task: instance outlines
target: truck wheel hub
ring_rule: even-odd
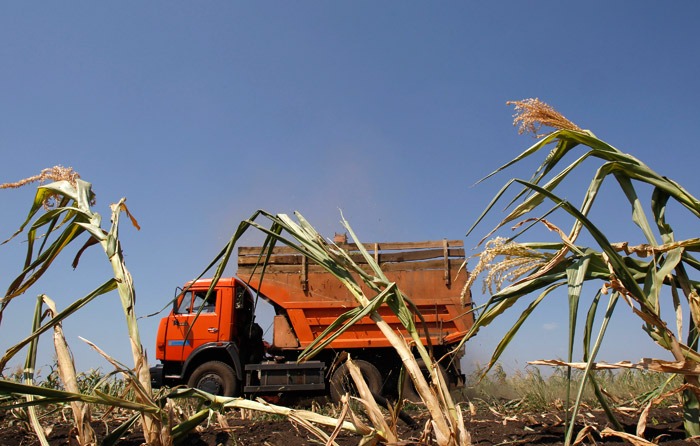
[[[222,394],[223,387],[221,380],[218,376],[214,375],[205,375],[199,382],[197,388],[206,392],[216,395]]]

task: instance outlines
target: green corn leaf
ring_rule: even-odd
[[[608,305],[597,339],[588,359],[584,373],[579,387],[577,396],[570,421],[566,431],[565,444],[566,446],[570,446],[577,413],[580,405],[587,380],[590,374],[592,365],[593,365],[600,347],[608,325],[613,313],[620,294],[614,291],[610,297]]]
[[[251,221],[250,224],[266,234],[277,238],[277,240],[296,250],[302,255],[306,255],[309,259],[314,261],[324,268],[335,277],[344,283],[354,285],[352,288],[355,292],[360,292],[359,285],[356,284],[354,279],[348,270],[343,268],[330,257],[326,252],[319,248],[317,242],[314,246],[307,239],[304,245],[304,239],[300,240],[303,246],[299,246],[287,238],[280,236],[274,232],[263,226]],[[297,234],[303,237],[303,234],[293,233],[295,225],[291,227],[286,225],[283,218],[272,220],[283,226],[285,231],[290,232],[295,238]]]
[[[101,443],[101,446],[115,446],[121,438],[123,436],[129,431],[140,417],[140,413],[135,413],[114,430],[104,437]]]
[[[588,377],[588,378],[593,388],[596,397],[600,403],[609,420],[618,431],[624,431],[624,427],[619,421],[615,415],[613,410],[607,400],[606,397],[601,390],[596,378],[592,372]]]
[[[491,210],[500,199],[504,195],[506,191],[514,182],[514,180],[511,180],[505,184],[494,197],[489,203],[469,229],[467,231],[466,236],[467,238],[476,227]],[[477,244],[477,246],[479,245],[495,231],[495,229],[480,240],[482,241]]]
[[[229,249],[229,245],[235,245],[235,243],[246,230],[251,225],[249,221],[242,221],[234,234],[229,241],[202,272],[196,278],[191,281],[190,285],[186,286],[182,291],[183,294],[188,291],[196,281],[200,279],[212,268],[221,261],[222,269],[226,267],[228,260],[225,256],[226,253]],[[178,299],[179,293],[162,309],[155,314],[158,314],[166,308],[171,307],[174,301]],[[258,209],[249,220],[253,221],[263,212]]]
[[[510,286],[498,293],[490,297],[484,309],[479,315],[468,332],[456,346],[452,348],[452,351],[458,351],[468,340],[476,335],[480,329],[490,324],[500,315],[515,304],[517,300],[526,295],[539,289],[547,287],[566,278],[565,272],[558,273],[540,277],[534,280],[526,280],[514,285]]]
[[[530,182],[538,185],[543,179],[569,151],[579,144],[576,142],[567,140],[562,138],[558,140],[555,146],[546,157],[544,163],[538,167],[531,177]],[[524,187],[508,204],[506,210],[522,197],[527,197],[532,195],[532,191]],[[562,175],[568,169],[565,169],[556,176]],[[584,158],[590,155],[591,152],[584,154]]]
[[[110,237],[108,234],[105,234],[101,227],[97,224],[90,223],[76,222],[75,224],[83,228],[93,237],[99,242],[105,242],[109,243]],[[113,255],[116,250],[107,252],[108,256]]]
[[[205,296],[204,302],[208,302],[214,292],[216,286],[222,275],[224,270],[230,259],[238,233],[238,230],[230,242],[227,243],[222,251],[221,257],[221,261],[218,266]],[[204,308],[204,305],[201,305],[194,317],[185,334],[184,339],[188,339],[190,333],[199,317],[201,312]]]
[[[680,263],[682,258],[683,248],[676,248],[666,253],[666,255],[662,264],[658,269],[658,270],[649,274],[653,280],[653,284],[648,295],[650,300],[654,302],[657,309],[659,308],[659,300],[661,289],[664,283],[664,279],[672,273]]]
[[[174,443],[177,443],[186,437],[188,433],[201,423],[203,421],[207,419],[211,412],[211,409],[204,409],[199,411],[185,420],[178,424],[173,427],[172,432],[173,439]]]
[[[666,191],[658,187],[655,187],[652,193],[651,205],[653,214],[664,244],[669,244],[675,241],[672,228],[666,223],[665,216],[666,206],[671,195]]]
[[[61,322],[67,317],[71,315],[97,297],[107,293],[116,289],[116,280],[112,278],[86,296],[77,300],[67,307],[62,311],[54,316],[51,320],[35,330],[31,335],[6,351],[5,355],[0,360],[0,370],[4,369],[7,362],[27,344],[37,338],[42,334],[51,329],[57,324]]]
[[[45,234],[41,245],[38,252],[40,253],[44,251],[45,246],[49,239],[49,235],[59,228],[63,225],[69,222],[75,215],[74,209],[69,208],[65,214],[62,221],[61,220],[59,224],[59,220],[57,217],[48,223]],[[56,208],[66,208],[70,200],[63,196],[60,202]]]
[[[682,257],[684,264],[693,268],[696,270],[700,271],[700,262],[687,252],[689,250],[687,250],[683,252]]]
[[[118,232],[121,213],[121,209],[125,201],[125,198],[121,198],[116,205],[112,205],[113,210],[112,213],[112,223],[109,231],[106,237],[103,236],[102,244],[107,257],[111,259],[118,251]],[[95,221],[93,229],[99,232],[102,231],[100,221]]]
[[[590,261],[590,256],[586,256],[575,261],[566,268],[568,290],[569,310],[569,329],[568,352],[568,362],[572,362],[573,356],[573,350],[576,328],[576,323],[578,315],[578,307],[583,284]],[[567,367],[567,386],[566,399],[567,417],[570,398],[571,367]]]
[[[567,130],[559,130],[544,138],[510,162],[504,165],[484,178],[480,182],[499,172],[541,149],[547,144],[555,140],[568,143],[558,145],[557,149],[551,153],[537,171],[530,182],[534,184],[538,184],[542,176],[553,168],[562,159],[564,155],[578,144],[584,144],[592,149],[586,156],[592,156],[608,161],[608,165],[600,173],[595,181],[602,181],[603,177],[615,170],[620,170],[630,177],[656,186],[666,191],[697,216],[700,216],[700,202],[676,183],[660,176],[641,162],[630,155],[623,153],[592,135],[590,132],[583,133]],[[508,183],[496,196],[470,229],[469,233],[490,209],[508,186]],[[543,175],[537,175],[541,171]],[[560,175],[565,173],[566,168]]]
[[[535,153],[551,142],[555,141],[566,131],[557,131],[541,139],[531,147],[527,149],[515,158],[509,162],[503,165],[485,177],[478,181],[475,185],[477,185],[482,182],[500,172],[504,170],[510,166],[522,160]]]
[[[154,405],[149,405],[136,402],[135,401],[125,400],[121,398],[115,397],[95,389],[94,392],[97,398],[99,398],[100,404],[128,409],[136,410],[142,412],[157,413],[161,410]],[[134,381],[138,384],[138,379]]]
[[[365,260],[372,270],[375,276],[381,279],[386,282],[388,282],[388,280],[379,266],[375,260],[373,256],[371,256],[364,246],[360,241],[341,212],[341,223],[346,230],[350,233],[351,237],[357,246],[361,254]]]
[[[484,238],[488,238],[495,231],[508,223],[520,218],[540,205],[546,199],[543,195],[536,193],[532,193],[525,201],[519,205]],[[586,154],[578,159],[543,186],[544,189],[551,191],[555,189],[566,177],[571,172],[587,158],[589,154]],[[522,192],[513,200],[515,200],[524,193]],[[537,184],[537,182],[533,182],[533,184]],[[528,190],[526,187],[524,190]],[[556,206],[553,210],[557,208]]]
[[[50,194],[54,194],[66,197],[73,201],[77,204],[80,200],[79,193],[76,189],[69,181],[61,180],[62,181],[57,181],[44,185],[38,187],[38,191],[46,191]],[[85,182],[81,180],[77,180],[77,183],[84,183],[89,186],[90,184]]]
[[[537,184],[550,172],[551,172],[558,163],[573,149],[580,144],[580,142],[566,137],[564,132],[561,132],[555,147],[546,157],[543,163],[534,173],[530,182]],[[587,152],[584,157],[589,156],[591,152]]]
[[[0,393],[19,395],[29,395],[47,398],[51,398],[51,401],[67,403],[73,401],[82,401],[87,403],[109,405],[129,409],[137,410],[143,412],[157,413],[159,409],[153,406],[141,404],[111,396],[107,399],[103,398],[99,393],[95,395],[89,395],[74,393],[32,385],[28,385],[0,379]],[[39,399],[34,401],[35,405],[44,405],[43,400]],[[0,410],[6,410],[5,405]]]
[[[37,406],[41,406],[58,405],[63,406],[70,403],[70,401],[75,401],[75,399],[71,400],[68,400],[64,397],[59,398],[49,397],[45,398],[41,398],[21,401],[22,402],[14,402],[6,405],[0,404],[0,410],[7,411],[18,409],[23,409],[34,408]],[[7,399],[8,401],[12,400],[19,401],[15,397],[11,396]]]
[[[633,209],[632,220],[642,231],[650,244],[657,246],[658,244],[650,226],[642,206],[630,179],[620,172],[615,172],[614,175],[624,193],[627,197]]]
[[[379,294],[370,300],[370,305],[357,307],[341,315],[322,332],[299,356],[299,360],[309,359],[314,356],[338,337],[353,325],[377,310],[384,303],[386,299],[396,288],[396,284],[393,283]]]
[[[533,227],[547,218],[550,214],[559,209],[560,205],[554,205],[553,207],[544,213],[541,217],[532,219],[533,221],[528,225],[514,235],[507,239],[505,243],[509,243],[514,241],[518,238],[524,233]],[[574,245],[574,252],[578,252],[580,251],[579,247]],[[561,243],[559,249],[562,249],[563,247],[568,245]]]
[[[20,234],[38,211],[43,208],[45,200],[51,195],[57,193],[62,196],[75,200],[78,197],[73,193],[71,193],[71,188],[74,193],[74,188],[67,182],[63,181],[58,183],[64,183],[66,184],[56,185],[54,183],[45,186],[41,186],[38,188],[28,215],[25,221],[15,233],[7,240],[2,243],[3,245],[13,239],[16,235]]]
[[[23,376],[25,385],[33,385],[34,374],[36,359],[38,348],[38,341],[35,337],[29,343]],[[39,421],[35,406],[31,406],[26,409],[32,426],[38,439],[42,446],[49,446],[44,430]],[[40,325],[42,320],[43,296],[38,296],[33,319],[32,331],[36,331]],[[34,395],[24,395],[28,403],[34,400]]]
[[[700,283],[691,280],[685,272],[686,265],[700,272],[700,262],[690,254],[696,251],[695,240],[690,240],[675,244],[673,230],[665,219],[667,203],[672,199],[690,211],[696,218],[700,216],[700,201],[674,181],[658,174],[633,156],[622,152],[599,139],[591,131],[558,130],[539,141],[510,162],[493,172],[490,176],[534,154],[553,141],[557,143],[534,173],[529,181],[511,180],[499,191],[468,232],[476,226],[504,195],[511,184],[516,183],[524,187],[506,207],[525,197],[479,244],[505,224],[522,217],[542,204],[546,197],[576,219],[570,236],[574,241],[584,227],[600,248],[600,252],[587,250],[589,261],[585,271],[578,276],[576,255],[565,259],[570,287],[570,316],[569,356],[571,360],[578,301],[580,297],[580,289],[576,290],[585,280],[598,279],[609,281],[613,275],[640,307],[633,310],[645,323],[644,328],[656,342],[670,350],[678,357],[679,351],[691,361],[700,358],[695,343],[698,336],[689,337],[688,346],[679,343],[660,316],[661,290],[664,284],[671,286],[677,315],[680,304],[676,287],[680,287],[688,299],[695,302],[695,295],[700,289]],[[601,231],[587,218],[606,178],[610,175],[614,176],[632,208],[632,222],[639,227],[650,245],[658,248],[655,234],[637,194],[633,180],[653,186],[651,209],[664,249],[655,253],[649,261],[619,254]],[[489,324],[525,294],[552,285],[558,278],[554,271],[561,273],[561,265],[555,265],[553,271],[541,269],[491,297],[462,343],[477,332],[479,328]],[[577,411],[583,386],[588,378],[612,422],[618,426],[591,371],[591,364],[594,360],[619,294],[614,293],[594,347],[591,352],[591,337],[596,309],[600,294],[595,297],[589,311],[583,336],[584,354],[587,365],[576,406]],[[588,188],[582,204],[578,209],[555,195],[556,188],[586,159],[591,158],[603,160]],[[685,416],[693,421],[685,428],[690,435],[700,433],[698,402],[685,400]],[[545,177],[556,169],[567,153],[579,145],[588,146],[583,154],[544,184]],[[571,441],[573,420],[567,432],[567,446]],[[531,227],[534,223],[513,237],[518,237]],[[692,382],[697,383],[697,377],[688,377]],[[677,329],[681,331],[680,315]]]
[[[38,256],[36,260],[27,266],[24,270],[12,283],[7,290],[3,307],[13,298],[23,293],[41,277],[64,248],[73,240],[82,234],[84,230],[78,226],[74,225],[70,225],[52,244],[49,248]],[[25,280],[26,275],[33,271],[34,272]]]
[[[92,213],[90,209],[91,200],[94,195],[92,191],[92,184],[80,179],[76,179],[76,189],[75,193],[76,197],[74,200],[78,208],[82,211],[88,213]]]
[[[522,325],[527,319],[543,299],[550,293],[557,288],[565,284],[565,282],[556,283],[548,287],[533,301],[529,304],[527,308],[523,311],[518,319],[508,332],[503,336],[493,353],[488,365],[482,374],[482,378],[487,374],[500,357],[505,349],[515,336]]]
[[[413,317],[413,313],[419,313],[417,308],[414,307],[414,312],[409,309],[405,302],[405,298],[396,286],[395,291],[387,297],[387,304],[397,316],[402,324],[416,341],[416,345],[422,345],[417,334]],[[347,229],[362,255],[376,276],[388,285],[389,281],[375,260],[369,253],[354,232],[349,224],[341,214],[343,226]],[[377,284],[366,279],[365,283],[370,287],[378,290]],[[427,338],[429,343],[429,336]]]
[[[590,355],[590,343],[596,314],[599,301],[602,294],[600,290],[598,290],[591,303],[587,314],[586,323],[584,328],[583,343],[583,357],[584,361],[587,361]]]
[[[543,194],[556,203],[561,203],[563,209],[575,217],[588,231],[593,237],[608,257],[618,277],[628,291],[645,307],[646,301],[644,294],[631,273],[621,258],[617,253],[605,236],[596,226],[592,224],[589,219],[569,203],[536,185],[520,180],[514,180]]]
[[[274,237],[268,236],[265,240],[255,265],[250,275],[251,279],[260,263],[263,253],[265,253],[265,257],[263,261],[262,268],[260,274],[260,283],[263,282],[268,264],[273,252],[277,239]],[[283,227],[278,224],[273,222],[271,226],[270,231],[278,235],[279,236],[283,230]],[[260,293],[259,289],[255,289],[255,299],[253,309],[253,318],[255,318],[255,312],[256,314]],[[253,326],[251,323],[250,328],[252,332]]]

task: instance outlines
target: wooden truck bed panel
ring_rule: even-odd
[[[433,242],[366,244],[366,248],[379,262],[388,279],[397,283],[402,292],[416,304],[425,320],[433,344],[448,344],[458,341],[469,329],[474,320],[472,314],[467,312],[472,306],[468,295],[464,307],[460,301],[460,295],[468,277],[465,269],[459,270],[464,260],[464,252],[461,241],[443,241]],[[343,313],[358,305],[348,290],[333,276],[287,247],[275,248],[267,267],[263,284],[259,284],[259,274],[251,275],[260,251],[259,247],[241,247],[239,251],[239,276],[266,297],[285,310],[292,328],[298,339],[300,349],[306,347]],[[357,348],[390,346],[384,337],[370,318],[365,318],[349,329],[330,345],[334,348]],[[395,329],[407,335],[397,318],[387,306],[383,304],[378,313]],[[358,279],[366,296],[372,298],[375,294]],[[357,251],[357,246],[350,244],[340,244],[345,249]],[[358,254],[352,257],[361,266],[364,259]],[[419,330],[423,330],[418,318],[414,317]],[[283,348],[289,348],[290,343],[286,340]]]

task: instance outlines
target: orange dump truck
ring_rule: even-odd
[[[170,315],[161,320],[158,332],[156,357],[161,363],[151,369],[153,386],[185,384],[216,394],[230,396],[241,394],[275,394],[294,391],[327,392],[337,401],[344,392],[348,376],[347,367],[337,363],[343,353],[349,354],[361,369],[371,390],[377,394],[396,395],[402,361],[372,320],[365,318],[350,328],[309,361],[296,362],[300,353],[343,313],[358,305],[344,286],[324,269],[288,247],[275,247],[261,284],[259,269],[253,274],[261,247],[240,247],[238,253],[238,278],[221,278],[209,300],[204,301],[211,279],[198,280],[184,293],[180,292]],[[416,324],[421,333],[428,333],[435,359],[443,357],[461,340],[474,322],[469,295],[463,304],[459,297],[467,279],[466,271],[460,268],[464,259],[463,242],[443,240],[431,242],[365,244],[365,248],[379,263],[389,280],[393,281],[421,312],[423,323],[416,314]],[[254,321],[254,301],[256,293],[275,308],[271,345],[262,340],[262,330]],[[441,365],[446,381],[454,387],[464,384],[459,358],[464,354],[462,350],[446,356]],[[378,312],[392,327],[408,336],[397,318],[385,304]],[[363,260],[354,244],[338,243],[362,266]],[[403,389],[406,396],[414,395],[409,382]],[[368,289],[364,289],[369,298],[375,294]]]

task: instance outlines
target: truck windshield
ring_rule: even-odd
[[[207,291],[192,291],[190,290],[185,293],[177,310],[177,314],[197,313],[201,307],[202,308],[201,313],[214,313],[216,304],[216,291],[212,292],[208,302],[204,303]]]

